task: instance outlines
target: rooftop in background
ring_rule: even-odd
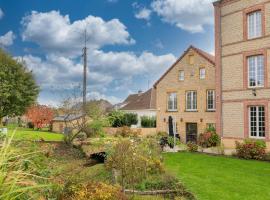
[[[143,93],[144,92],[139,92],[136,94],[129,95],[126,99],[119,107],[120,110],[145,110],[156,109],[156,96],[155,89],[152,88],[147,91]]]
[[[81,114],[70,114],[66,115],[63,115],[55,117],[52,121],[72,121],[83,117],[85,115]]]

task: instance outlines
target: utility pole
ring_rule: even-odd
[[[87,32],[85,28],[84,35],[84,40],[83,57],[83,68],[84,66],[83,73],[83,111],[85,115],[86,112],[86,99],[87,83],[87,45],[86,47],[87,39]]]

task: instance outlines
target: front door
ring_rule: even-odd
[[[197,143],[197,123],[187,123],[186,126],[186,140],[187,144],[188,142],[192,142]]]

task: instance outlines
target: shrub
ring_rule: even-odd
[[[157,133],[157,137],[160,138],[169,136],[168,135],[168,133],[167,132],[163,132],[161,131]]]
[[[207,129],[206,129],[205,133],[200,134],[199,137],[198,144],[203,147],[206,148],[211,147],[215,147],[220,145],[220,138],[218,134],[216,133],[215,128],[211,127]]]
[[[109,122],[105,119],[101,119],[103,118],[99,119],[96,119],[90,122],[86,128],[86,129],[83,130],[86,134],[88,137],[100,135],[104,135],[104,133],[105,133],[103,128],[107,126],[108,126]]]
[[[122,193],[120,188],[116,186],[106,184],[101,182],[97,183],[93,182],[92,182],[85,184],[73,185],[69,185],[64,194],[64,199],[73,200],[123,200],[127,200],[127,197]]]
[[[187,147],[188,151],[193,152],[197,152],[198,150],[198,145],[196,143],[192,142],[188,142],[187,145]]]
[[[172,149],[174,146],[174,137],[170,136],[168,137],[167,138],[167,143]],[[181,144],[181,143],[179,138],[175,137],[175,144],[176,146]]]
[[[108,114],[108,119],[112,127],[122,127],[123,125],[123,120],[124,112],[116,110],[113,111]]]
[[[264,141],[260,140],[248,140],[250,139],[246,140],[242,143],[236,141],[236,155],[240,158],[249,159],[264,160],[266,156],[266,145]]]
[[[133,130],[129,127],[126,126],[119,128],[115,134],[115,136],[128,137],[137,137],[141,134],[139,130]]]
[[[156,117],[154,117],[142,116],[141,119],[141,126],[145,128],[155,128],[156,126]]]
[[[136,187],[135,188],[139,190],[164,190],[171,189],[169,190],[178,189],[180,185],[181,187],[181,183],[174,177],[167,174],[165,174],[161,176],[159,175],[150,176],[143,180],[140,184],[136,185]]]
[[[138,123],[137,114],[131,113],[125,113],[121,111],[112,111],[108,116],[109,121],[112,127],[120,127],[127,126],[136,125]]]
[[[163,149],[168,143],[167,136],[168,138],[168,133],[167,132],[163,132],[161,131],[157,133],[156,138],[159,142],[159,144],[162,150],[163,150]]]
[[[157,135],[157,140],[159,140],[159,144],[162,149],[167,145],[169,145],[170,148],[173,148],[174,146],[174,138],[173,136],[169,136],[167,132],[158,132]],[[177,137],[175,139],[175,145],[180,145],[181,143],[180,139],[181,138]]]
[[[161,161],[159,148],[157,143],[152,140],[144,140],[141,142],[125,139],[119,141],[108,153],[107,159],[105,163],[106,168],[111,171],[116,171],[118,175],[116,179],[121,185],[123,190],[126,188],[134,188],[135,184],[137,184],[147,177],[147,175],[152,174],[160,173],[164,171]]]
[[[138,119],[137,114],[131,113],[125,113],[124,116],[124,120],[123,125],[126,126],[130,127],[132,125],[136,125],[138,123]]]

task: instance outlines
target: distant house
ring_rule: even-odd
[[[141,117],[144,116],[152,117],[156,117],[156,93],[155,89],[149,89],[149,90],[143,93],[144,92],[138,92],[137,94],[133,94],[128,96],[125,101],[120,104],[116,105],[118,109],[128,113],[133,113],[137,114],[138,118],[138,122],[137,126],[140,127],[141,127]]]
[[[70,114],[68,115],[63,115],[55,117],[52,121],[52,131],[58,133],[64,133],[69,130],[72,129],[76,128],[76,125],[77,127],[79,122],[79,124],[83,122],[83,119],[84,115],[82,114]]]

